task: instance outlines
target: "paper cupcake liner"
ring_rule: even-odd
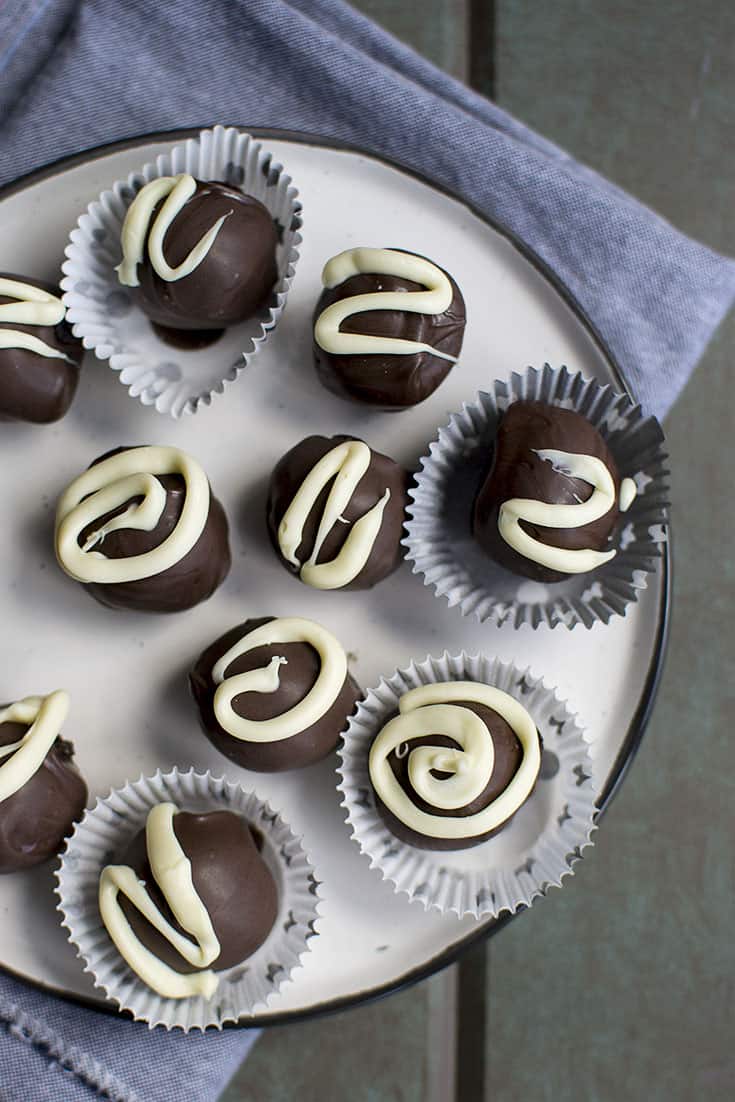
[[[99,359],[108,360],[131,396],[176,419],[183,413],[194,413],[202,403],[207,404],[246,368],[282,315],[294,275],[300,241],[301,205],[290,177],[260,143],[238,129],[216,126],[177,146],[101,194],[80,217],[67,245],[61,285],[68,318],[75,334]],[[128,289],[120,284],[114,269],[121,259],[120,235],[126,211],[138,191],[154,178],[186,172],[201,180],[215,180],[235,187],[263,202],[277,224],[280,236],[276,255],[278,279],[268,303],[256,316],[226,330],[217,342],[201,350],[179,350],[161,340],[142,311],[134,303]]]
[[[287,982],[309,948],[309,939],[316,934],[319,881],[298,839],[277,812],[255,795],[224,779],[191,771],[182,773],[175,769],[130,783],[97,802],[76,827],[62,855],[57,877],[58,909],[71,942],[97,986],[122,1010],[130,1011],[136,1020],[186,1031],[216,1027],[250,1016]],[[276,922],[263,945],[243,963],[218,973],[221,982],[210,1000],[200,996],[183,999],[164,998],[149,988],[130,968],[115,948],[101,920],[98,908],[98,886],[101,869],[115,858],[144,826],[149,811],[155,804],[168,801],[187,811],[231,810],[246,819],[264,836],[262,854],[278,886],[279,906]]]
[[[445,653],[400,670],[368,692],[349,723],[339,755],[340,790],[353,840],[396,891],[432,909],[480,918],[518,910],[563,881],[591,841],[596,810],[593,766],[586,738],[566,704],[538,678],[521,669],[484,656],[452,655]],[[397,712],[400,696],[414,687],[435,682],[469,680],[493,685],[519,700],[532,716],[544,742],[539,778],[531,796],[502,831],[488,840],[467,850],[433,851],[415,848],[392,835],[380,816],[369,776],[368,757],[371,743],[384,724]]]
[[[574,627],[578,622],[589,628],[596,622],[608,623],[613,615],[622,615],[646,585],[646,576],[657,568],[667,537],[668,505],[668,475],[661,428],[654,417],[644,417],[639,405],[605,385],[547,364],[540,370],[529,368],[524,374],[514,373],[509,382],[496,382],[490,392],[480,392],[476,400],[455,413],[422,459],[407,511],[405,547],[414,573],[423,574],[425,584],[467,616],[503,623]],[[495,563],[471,536],[472,506],[486,473],[488,448],[494,440],[503,412],[517,400],[537,400],[581,413],[596,427],[608,445],[622,477],[633,477],[639,493],[622,517],[611,545],[618,550],[614,558],[597,569],[548,586],[517,576]]]

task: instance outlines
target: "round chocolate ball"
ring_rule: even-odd
[[[57,736],[40,767],[20,789],[0,801],[0,873],[8,873],[36,866],[58,853],[75,822],[82,817],[87,800],[87,787],[75,765],[73,743]],[[13,722],[0,723],[0,748],[17,743],[29,729],[27,724]],[[0,768],[9,758],[0,756]]]
[[[15,420],[41,424],[57,421],[67,413],[75,394],[84,350],[82,343],[73,336],[71,327],[66,320],[58,286],[8,273],[0,273],[0,400],[0,420],[7,421]],[[12,315],[24,301],[15,294],[3,293],[11,290],[8,281],[48,293],[58,300],[57,313],[61,319],[54,324],[31,324],[15,321]],[[41,351],[13,346],[13,341],[20,335],[26,335],[41,344]],[[53,353],[44,355],[43,346]]]
[[[593,486],[587,480],[562,472],[559,461],[543,457],[538,453],[550,450],[595,458],[602,461],[610,474],[614,488],[614,501],[608,511],[598,519],[576,527],[550,527],[520,519],[520,529],[545,546],[569,551],[590,550],[601,553],[610,549],[610,539],[619,516],[620,478],[614,458],[598,430],[580,413],[537,401],[519,401],[511,404],[501,420],[491,453],[489,467],[474,504],[472,530],[475,539],[494,560],[512,573],[544,583],[556,583],[579,571],[562,572],[535,561],[511,546],[501,534],[499,523],[501,506],[514,499],[528,499],[553,505],[573,506],[587,501],[593,495]]]
[[[267,503],[267,526],[272,545],[283,566],[303,581],[318,588],[368,589],[392,573],[402,562],[401,544],[410,476],[400,465],[390,458],[369,448],[364,442],[348,436],[339,435],[334,437],[311,436],[304,439],[283,456],[272,472]],[[312,563],[317,537],[327,512],[333,478],[329,477],[316,496],[308,497],[304,482],[319,462],[342,446],[358,445],[364,456],[365,472],[353,486],[348,502],[339,510]],[[363,552],[354,562],[360,569],[340,571],[331,579],[328,572],[314,571],[311,567],[334,562],[344,549],[357,521],[374,509],[376,515],[382,509],[378,531],[360,541]],[[310,504],[302,529],[301,539],[289,559],[287,541],[295,527],[286,512],[301,501]],[[340,472],[343,476],[347,471],[344,461]],[[284,517],[289,532],[284,537]]]
[[[166,261],[173,269],[181,264],[200,240],[220,218],[225,218],[211,247],[199,264],[188,274],[177,280],[162,279],[152,264],[148,248],[150,231],[163,203],[154,208],[146,236],[142,260],[137,267],[139,286],[132,288],[134,300],[152,321],[165,328],[191,331],[220,330],[248,319],[268,303],[277,278],[276,260],[277,232],[272,216],[260,201],[222,183],[197,181],[195,192],[174,218],[165,234],[163,248]]]
[[[202,728],[215,747],[238,766],[261,772],[271,772],[305,767],[324,758],[334,749],[361,694],[360,688],[348,673],[337,694],[317,721],[287,737],[274,741],[246,741],[226,731],[215,715],[214,699],[217,686],[212,675],[215,665],[233,646],[260,627],[275,622],[273,616],[249,620],[227,632],[208,647],[197,660],[189,676],[190,689],[198,707]],[[232,708],[237,716],[259,723],[287,713],[302,701],[313,688],[322,670],[320,656],[309,642],[276,643],[257,646],[235,658],[225,671],[226,678],[267,667],[276,660],[282,659],[277,690],[267,692],[246,691],[232,698]]]
[[[190,862],[193,885],[209,916],[222,951],[209,968],[224,970],[245,961],[265,941],[276,920],[278,909],[278,893],[274,878],[261,854],[262,837],[239,816],[230,811],[217,811],[201,814],[180,811],[173,817],[173,827],[176,838]],[[120,906],[137,937],[157,958],[184,975],[198,971],[181,956],[163,935],[159,933],[124,895],[119,895]],[[130,867],[145,884],[152,901],[171,925],[184,935],[189,937],[176,920],[153,875],[147,853],[145,829],[133,839],[116,862]]]
[[[409,775],[409,754],[419,746],[446,747],[461,749],[452,738],[442,735],[429,735],[409,740],[388,756],[389,765],[402,790],[409,796],[415,807],[433,816],[466,818],[485,809],[506,789],[518,770],[523,757],[521,743],[512,728],[502,716],[493,709],[479,703],[451,701],[456,706],[469,709],[481,719],[490,733],[494,750],[494,764],[486,786],[477,798],[461,808],[450,810],[430,805],[413,790]],[[469,835],[455,839],[430,837],[414,830],[394,815],[376,793],[376,803],[380,814],[389,829],[396,837],[418,848],[446,851],[464,849],[477,845],[500,832],[512,819],[507,819],[497,828],[480,835]],[[431,773],[437,780],[445,779],[450,775],[435,770]]]
[[[466,320],[464,299],[454,279],[442,269],[433,265],[451,286],[451,303],[440,313],[423,313],[400,309],[381,309],[379,295],[388,292],[409,296],[426,291],[426,285],[409,278],[380,271],[365,271],[352,275],[335,285],[325,287],[317,303],[314,315],[314,326],[329,306],[357,296],[375,295],[376,309],[348,315],[339,326],[339,333],[398,339],[428,346],[435,351],[419,350],[398,354],[381,351],[371,351],[369,343],[363,342],[363,349],[345,354],[323,347],[315,335],[313,351],[317,375],[324,386],[338,396],[386,410],[398,410],[413,406],[429,397],[447,376],[461,350]],[[404,252],[400,250],[364,250],[374,254]]]
[[[173,565],[162,571],[126,581],[112,582],[83,582],[85,590],[99,603],[108,607],[146,612],[175,612],[189,609],[210,597],[227,576],[231,563],[227,519],[222,506],[210,489],[208,510],[201,533],[191,549]],[[176,529],[180,522],[187,495],[185,480],[179,473],[155,476],[165,492],[165,501],[157,521],[152,529],[124,527],[110,531],[94,543],[93,550],[111,561],[146,555],[159,547]],[[77,542],[81,548],[105,525],[131,508],[139,499],[131,497],[118,507],[98,517],[80,531]],[[90,469],[110,458],[135,449],[117,448],[99,457],[91,465]]]

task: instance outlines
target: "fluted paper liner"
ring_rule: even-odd
[[[161,1025],[184,1030],[218,1028],[254,1014],[290,977],[309,948],[309,939],[317,933],[318,880],[297,836],[270,806],[236,784],[207,773],[173,771],[129,783],[98,802],[77,825],[62,855],[57,875],[58,907],[70,940],[94,981],[117,1006],[153,1026]],[[98,886],[102,867],[115,861],[131,839],[143,828],[149,811],[156,803],[171,801],[181,810],[199,812],[227,809],[243,817],[263,835],[262,855],[277,882],[279,905],[276,921],[264,944],[243,963],[218,973],[221,982],[210,1000],[200,996],[183,999],[164,998],[149,988],[130,968],[118,952],[103,925],[98,908]]]
[[[247,367],[281,317],[294,275],[300,241],[301,205],[290,177],[260,142],[232,127],[216,126],[177,146],[106,190],[80,217],[67,245],[61,284],[68,317],[75,335],[102,360],[108,360],[131,396],[171,417],[195,412]],[[214,180],[233,186],[263,202],[276,222],[279,239],[276,256],[278,278],[268,303],[253,317],[228,329],[216,342],[200,350],[180,350],[161,340],[114,270],[121,259],[120,235],[126,211],[139,189],[154,178],[186,172],[201,181]]]
[[[640,407],[608,386],[563,368],[553,369],[547,364],[540,370],[529,368],[524,374],[514,373],[509,382],[497,382],[452,417],[422,460],[410,496],[404,543],[413,572],[423,575],[424,583],[453,606],[483,622],[558,626],[592,625],[622,615],[646,585],[646,576],[657,569],[667,538],[668,506],[668,475],[661,428],[654,417],[644,417]],[[488,468],[489,451],[504,411],[517,400],[537,400],[581,413],[595,426],[606,441],[622,477],[633,477],[639,492],[627,512],[621,515],[611,546],[618,550],[614,558],[595,570],[548,586],[513,574],[496,563],[474,540],[471,529],[473,503]]]
[[[480,918],[518,910],[563,881],[590,842],[594,827],[596,785],[587,740],[566,704],[538,678],[526,670],[478,655],[451,656],[446,652],[400,670],[367,693],[349,723],[340,750],[339,785],[353,838],[372,866],[401,893],[429,908]],[[437,851],[419,849],[402,841],[389,831],[377,809],[368,769],[369,748],[378,732],[397,711],[400,697],[411,689],[432,682],[469,680],[495,686],[520,701],[534,719],[544,744],[539,778],[531,796],[499,834],[467,850]]]

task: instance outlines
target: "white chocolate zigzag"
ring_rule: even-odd
[[[0,277],[0,296],[6,297],[16,300],[0,305],[0,323],[11,323],[42,327],[55,326],[65,319],[65,310],[61,299],[42,289],[18,280]],[[0,328],[0,348],[14,348],[26,350],[47,358],[62,359],[70,363],[74,362],[62,351],[49,345],[36,336],[17,329],[6,328],[4,324]]]
[[[191,865],[175,834],[173,820],[178,810],[173,803],[161,803],[151,809],[146,820],[146,841],[147,853],[154,879],[178,923],[195,941],[184,936],[163,916],[132,868],[122,865],[105,866],[100,876],[98,901],[102,920],[115,946],[134,972],[150,987],[164,997],[179,999],[197,995],[210,998],[217,989],[219,981],[216,974],[207,968],[220,956],[220,946],[207,911],[194,886]],[[188,963],[201,970],[193,974],[182,974],[163,962],[142,943],[134,932],[120,905],[118,897],[121,892]]]
[[[588,482],[593,488],[593,493],[586,501],[573,504],[550,503],[526,498],[512,498],[501,505],[498,517],[498,527],[501,537],[520,555],[549,569],[568,574],[588,572],[611,560],[616,554],[616,550],[571,549],[557,548],[536,539],[521,527],[521,522],[556,529],[571,529],[585,526],[602,518],[615,504],[615,485],[609,470],[601,459],[588,455],[570,453],[554,449],[541,449],[534,452],[540,459],[551,462],[555,471]],[[623,512],[629,507],[637,491],[633,479],[625,478],[620,486],[620,507]]]
[[[28,729],[18,742],[0,747],[0,760],[7,759],[0,766],[0,802],[19,791],[38,771],[59,734],[68,714],[70,699],[66,692],[58,690],[44,697],[32,696],[21,699],[0,711],[0,723],[12,723],[29,724]]]
[[[343,520],[343,514],[362,478],[369,468],[371,457],[369,446],[360,441],[346,441],[336,446],[318,461],[307,476],[287,509],[279,525],[277,535],[280,551],[287,560],[300,568],[299,575],[302,581],[315,588],[327,590],[344,587],[356,577],[364,567],[371,553],[380,530],[384,510],[390,498],[390,491],[387,487],[384,494],[365,514],[352,524],[349,534],[337,556],[329,562],[318,564],[317,560],[324,542],[334,525]],[[304,525],[321,491],[334,478],[319,525],[311,555],[302,565],[296,556],[296,552],[302,541]]]
[[[139,286],[137,267],[143,259],[147,235],[147,250],[151,265],[160,278],[168,282],[175,282],[189,275],[206,257],[228,215],[223,215],[206,231],[181,264],[174,268],[166,261],[163,249],[165,235],[173,221],[196,191],[196,180],[189,174],[183,173],[178,175],[161,177],[151,181],[140,190],[127,211],[121,233],[123,259],[116,269],[120,283],[129,286]],[[155,206],[164,199],[163,204],[151,226],[151,220]]]
[[[406,339],[341,332],[340,327],[347,318],[359,313],[381,310],[389,310],[434,315],[442,314],[450,307],[453,297],[451,281],[442,270],[426,259],[396,250],[360,247],[342,252],[327,262],[322,275],[323,285],[330,289],[359,274],[390,275],[424,285],[425,291],[390,291],[361,294],[347,297],[325,308],[316,320],[314,331],[315,342],[325,351],[334,355],[409,355],[424,352],[451,362],[456,362],[456,358],[427,344]]]

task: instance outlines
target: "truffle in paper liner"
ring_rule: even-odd
[[[175,770],[130,782],[98,802],[77,825],[63,854],[57,875],[60,912],[70,940],[96,983],[114,1003],[150,1025],[187,1030],[221,1026],[252,1015],[288,980],[309,948],[309,939],[316,933],[318,880],[300,842],[277,812],[255,795],[226,780],[191,771],[184,773]],[[178,999],[162,997],[148,987],[128,966],[109,937],[98,911],[99,876],[103,867],[114,862],[132,838],[144,827],[150,808],[161,802],[172,802],[181,810],[200,812],[229,809],[257,828],[263,838],[262,856],[275,879],[279,898],[277,919],[265,942],[243,963],[218,973],[220,983],[210,1000],[200,996]]]
[[[668,504],[668,474],[661,427],[626,396],[616,393],[611,387],[547,365],[541,370],[531,368],[524,374],[514,373],[509,382],[497,382],[451,418],[422,460],[409,503],[404,544],[414,573],[423,574],[425,584],[467,616],[503,623],[574,627],[578,622],[589,628],[596,622],[608,623],[613,615],[622,615],[646,585],[646,576],[657,568],[667,538]],[[518,400],[539,401],[577,411],[595,426],[609,446],[622,478],[632,477],[638,491],[628,511],[621,515],[610,546],[617,550],[615,557],[594,571],[569,577],[549,586],[514,575],[493,561],[473,538],[471,527],[473,504],[487,471],[490,448],[505,409]]]
[[[99,359],[108,360],[131,396],[175,418],[210,403],[213,394],[223,392],[225,382],[232,381],[246,367],[276,325],[284,309],[299,255],[301,206],[290,177],[259,142],[236,129],[217,126],[177,146],[102,193],[80,217],[67,245],[61,285],[68,318],[74,333]],[[216,342],[200,350],[181,350],[161,340],[114,270],[121,258],[120,234],[127,209],[142,186],[155,178],[187,172],[200,181],[215,180],[238,189],[264,203],[277,224],[279,239],[276,255],[278,277],[268,302],[254,317],[227,329]]]
[[[572,872],[572,865],[590,843],[596,809],[593,767],[586,738],[566,705],[539,679],[517,667],[481,656],[450,656],[446,651],[442,657],[429,657],[398,672],[368,692],[349,723],[340,753],[339,782],[351,835],[370,862],[400,892],[430,908],[478,917],[518,911]],[[368,758],[371,743],[387,721],[397,712],[401,695],[425,683],[472,680],[500,688],[519,701],[532,717],[543,740],[541,767],[534,791],[499,834],[471,848],[449,852],[418,849],[394,837],[379,814],[369,775]]]

